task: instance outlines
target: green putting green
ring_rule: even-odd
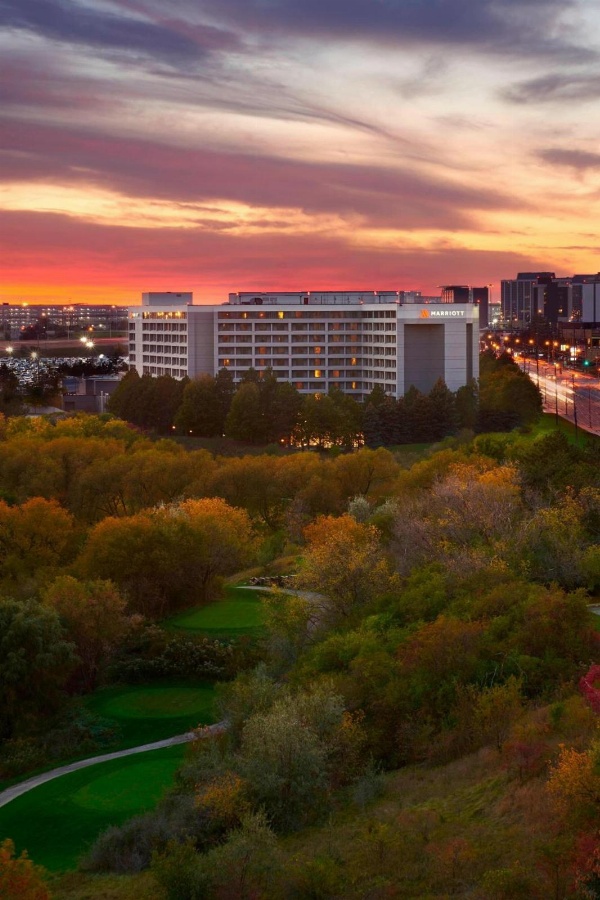
[[[264,609],[260,596],[260,592],[245,588],[228,587],[223,599],[181,613],[165,621],[162,625],[169,629],[207,635],[213,637],[230,637],[259,634],[262,630],[264,621]]]
[[[86,851],[100,833],[111,825],[117,825],[134,815],[154,807],[165,789],[172,784],[174,773],[181,763],[184,752],[184,745],[139,754],[95,765],[61,777],[33,789],[0,809],[0,841],[6,838],[14,839],[18,853],[25,848],[33,860],[53,871],[63,871],[75,868],[79,857]]]
[[[181,682],[162,682],[157,684],[117,686],[101,689],[86,698],[85,703],[90,711],[117,724],[120,732],[119,748],[131,747],[159,740],[183,733],[201,724],[214,722],[214,686],[206,684],[193,685]]]

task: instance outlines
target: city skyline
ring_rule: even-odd
[[[14,303],[95,302],[129,304],[145,290],[193,290],[196,303],[219,303],[233,290],[295,289],[299,284],[324,290],[374,284],[435,294],[440,284],[493,284],[493,299],[499,300],[500,280],[520,271],[549,270],[562,274],[599,271],[600,156],[598,141],[600,69],[600,14],[593,1],[427,0],[412,2],[262,0],[176,0],[166,9],[155,0],[5,0],[0,15],[4,99],[1,128],[0,236],[3,249],[1,301]]]

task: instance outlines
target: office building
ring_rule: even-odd
[[[541,294],[537,291],[538,285],[546,285],[556,277],[554,272],[525,272],[518,274],[516,279],[507,279],[501,281],[501,293],[502,315],[505,324],[516,327],[526,327],[543,317],[543,290]]]
[[[475,304],[400,303],[397,291],[331,291],[313,292],[233,293],[223,305],[163,304],[159,294],[144,294],[141,306],[129,309],[129,364],[142,374],[194,377],[203,373],[215,374],[222,367],[229,369],[237,382],[251,366],[259,372],[271,368],[279,379],[289,381],[304,393],[326,392],[335,387],[362,400],[378,384],[393,396],[401,396],[412,384],[422,391],[429,391],[438,378],[443,378],[449,388],[454,391],[478,375],[478,308]]]

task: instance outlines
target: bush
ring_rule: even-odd
[[[188,840],[183,843],[169,842],[164,852],[153,854],[151,868],[156,879],[165,891],[166,900],[202,900],[209,896],[210,880],[203,870],[201,858],[195,849],[192,841]]]
[[[10,779],[59,760],[78,755],[91,755],[114,742],[118,735],[118,729],[112,721],[93,715],[83,707],[75,707],[67,711],[48,732],[42,735],[8,740],[2,746],[0,754],[0,778]]]
[[[111,826],[99,836],[86,856],[82,859],[80,866],[83,870],[97,872],[135,873],[149,867],[153,853],[162,848],[174,837],[172,825],[168,818],[155,812],[142,815],[133,817],[121,826]]]
[[[195,639],[185,636],[177,636],[170,639],[166,645],[158,648],[158,654],[148,657],[138,656],[121,660],[111,669],[111,676],[116,680],[121,680],[130,683],[139,683],[158,678],[220,679],[233,677],[236,672],[240,654],[235,652],[234,643],[205,638]]]
[[[149,866],[154,854],[163,854],[169,845],[175,846],[190,839],[197,846],[208,846],[212,838],[210,817],[198,807],[195,798],[191,793],[184,794],[172,792],[163,798],[156,809],[130,819],[121,826],[112,826],[101,834],[81,863],[81,868],[88,871],[99,872],[133,873],[141,871]]]

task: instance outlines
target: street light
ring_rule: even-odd
[[[577,445],[578,439],[578,428],[577,409],[576,404],[575,381],[575,373],[572,373],[573,399],[573,413],[575,429],[575,441]]]

